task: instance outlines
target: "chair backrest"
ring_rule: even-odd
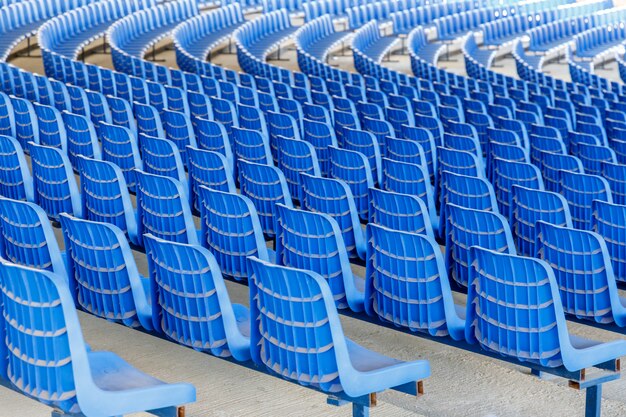
[[[99,222],[114,224],[136,244],[137,224],[132,204],[123,174],[118,166],[110,162],[91,159],[79,156],[77,161],[80,175],[80,185],[83,215],[83,219]]]
[[[201,351],[209,351],[214,355],[220,357],[232,356],[228,343],[228,336],[225,326],[235,325],[235,317],[219,267],[213,255],[207,250],[199,246],[170,242],[148,235],[145,239],[150,280],[153,311],[152,316],[154,328],[179,343]]]
[[[102,145],[102,156],[103,160],[114,163],[121,169],[128,187],[131,191],[135,191],[136,185],[135,169],[142,169],[143,165],[140,155],[137,139],[131,130],[124,127],[110,124],[101,123],[98,128],[99,138]]]
[[[8,136],[0,135],[0,196],[15,200],[26,201],[34,201],[33,180],[30,173],[23,149],[17,140]]]
[[[572,227],[572,219],[567,201],[559,194],[547,191],[537,190],[515,185],[512,187],[510,211],[510,223],[515,239],[519,253],[525,256],[535,256],[536,222],[541,221],[567,227]]]
[[[232,133],[234,145],[234,152],[238,164],[241,159],[251,162],[266,165],[273,165],[274,162],[272,156],[269,144],[269,139],[260,132],[254,130],[250,130],[242,128],[233,128]]]
[[[461,151],[440,147],[436,149],[437,157],[437,162],[435,183],[436,189],[436,197],[441,204],[441,186],[443,178],[443,172],[446,171],[457,174],[478,177],[484,177],[484,172],[481,160],[478,159],[477,156],[469,152]]]
[[[604,238],[611,260],[616,280],[621,281],[626,281],[626,247],[623,243],[623,237],[626,232],[626,206],[604,202],[599,200],[594,200],[592,205],[593,209],[592,220],[592,230]]]
[[[239,280],[246,280],[249,275],[247,267],[247,256],[254,256],[265,260],[269,259],[259,218],[256,209],[250,199],[242,195],[236,194],[234,190],[230,192],[200,186],[198,190],[199,203],[201,207],[202,243],[215,257],[223,274]]]
[[[471,251],[466,320],[466,339],[471,343],[480,343],[484,349],[516,358],[521,361],[535,363],[549,367],[557,367],[563,364],[561,352],[563,336],[567,337],[566,326],[556,281],[551,268],[544,261],[473,247]]]
[[[67,155],[60,149],[35,144],[29,142],[34,184],[34,202],[43,208],[49,217],[56,220],[61,212],[66,212],[82,218],[82,208],[80,202],[80,196],[72,168]]]
[[[305,173],[316,176],[320,176],[321,174],[315,148],[309,143],[303,140],[278,137],[275,139],[278,146],[277,159],[277,165],[284,173],[291,195],[299,199],[301,198],[301,190],[302,186],[301,175]]]
[[[277,208],[276,227],[276,260],[277,264],[316,272],[326,279],[333,294],[335,302],[338,308],[347,308],[352,300],[348,291],[353,288],[353,277],[347,251],[337,222],[331,217],[322,213],[314,213],[287,207],[279,204]],[[348,288],[347,281],[352,285]]]
[[[492,181],[500,213],[508,219],[509,213],[512,188],[515,184],[521,186],[528,188],[541,190],[545,189],[541,173],[537,167],[529,163],[510,161],[499,159],[494,159],[494,173]]]
[[[151,174],[141,171],[137,171],[137,202],[138,244],[143,247],[143,235],[149,233],[157,237],[176,242],[198,244],[197,236],[185,188],[179,181],[168,177]]]
[[[79,219],[66,214],[61,214],[60,219],[67,255],[69,285],[74,302],[88,312],[102,318],[122,323],[130,327],[142,326],[147,330],[152,330],[152,322],[149,313],[145,319],[145,311],[150,309],[143,284],[126,238],[120,229],[110,224]],[[144,315],[138,314],[139,309]]]
[[[606,201],[612,204],[612,196],[609,184],[605,179],[599,176],[562,171],[560,174],[560,192],[568,202],[571,210],[573,225],[575,228],[587,230],[591,229],[592,200],[597,200]]]
[[[142,157],[142,161],[143,171],[152,174],[170,177],[187,185],[187,179],[185,175],[185,170],[181,155],[175,144],[168,139],[153,137],[140,134],[139,140]]]
[[[66,151],[67,147],[67,135],[61,114],[56,108],[35,103],[33,106],[38,119],[39,137],[39,142],[41,145],[59,148]]]
[[[421,199],[427,206],[430,213],[434,213],[435,209],[434,192],[427,169],[423,166],[410,163],[395,161],[390,159],[384,158],[382,168],[382,177],[381,188],[388,191],[405,194],[414,195]]]
[[[370,188],[369,193],[369,223],[380,225],[393,230],[397,230],[426,235],[434,239],[434,233],[430,214],[425,203],[418,197],[411,195],[386,191],[374,188]]]
[[[98,159],[102,159],[102,157],[94,124],[86,117],[70,113],[64,112],[62,116],[67,136],[67,151],[69,159],[73,166],[77,167],[77,156],[82,155],[91,158]]]
[[[239,178],[240,182],[240,191],[242,195],[248,197],[254,204],[260,219],[263,230],[267,235],[272,236],[275,234],[275,206],[278,202],[292,207],[293,204],[286,180],[282,171],[273,166],[249,162],[245,160],[239,160],[239,166],[240,174]]]
[[[599,323],[606,323],[613,322],[614,315],[611,298],[615,297],[618,303],[617,289],[609,254],[603,239],[595,233],[587,231],[561,227],[539,221],[536,242],[536,257],[545,260],[553,269],[560,291],[564,311],[579,318],[591,319]]]
[[[250,267],[252,274],[249,281],[250,289],[250,312],[251,326],[250,341],[252,360],[259,365],[264,365],[275,372],[308,385],[313,381],[322,390],[328,392],[341,391],[341,383],[338,375],[340,368],[339,358],[349,361],[347,355],[343,356],[346,346],[332,294],[325,280],[316,273],[272,264],[250,257]],[[308,324],[304,334],[301,323],[306,320]],[[303,337],[293,337],[297,334]]]
[[[337,223],[343,237],[347,252],[350,257],[354,257],[359,256],[359,250],[363,247],[363,235],[356,207],[352,193],[347,185],[343,181],[335,179],[319,177],[303,174],[302,179],[303,185],[302,190],[301,207],[305,210],[326,214],[333,218]]]
[[[470,262],[470,247],[475,246],[516,255],[516,250],[507,220],[502,216],[493,212],[470,209],[449,204],[447,210],[446,225],[446,267],[452,279],[462,286],[467,287]]]
[[[359,216],[363,220],[367,219],[368,201],[368,189],[374,186],[374,180],[372,174],[370,165],[366,157],[359,152],[333,147],[329,147],[331,160],[329,177],[344,181],[348,186],[352,192]]]
[[[44,210],[34,203],[0,198],[0,257],[13,263],[39,269],[52,271],[64,278],[67,277],[65,265],[51,225]]]
[[[606,180],[610,187],[612,194],[613,201],[617,204],[626,204],[626,166],[622,163],[613,163],[603,162],[601,170],[601,176]]]
[[[432,237],[393,230],[370,223],[367,228],[367,256],[365,306],[366,312],[371,315],[376,314],[384,320],[390,321],[399,326],[406,327],[413,331],[424,331],[433,336],[445,336],[449,334],[448,321],[458,322],[449,282],[441,250]]]
[[[189,159],[188,166],[189,190],[190,202],[193,210],[200,213],[200,205],[199,190],[200,186],[208,187],[216,190],[228,192],[236,192],[236,187],[232,172],[228,162],[222,154],[211,151],[203,150],[188,146],[187,153]]]
[[[68,412],[78,409],[77,392],[80,388],[77,383],[77,373],[89,373],[89,365],[77,315],[66,281],[58,274],[46,271],[0,262],[1,320],[0,333],[4,342],[0,345],[0,362],[3,366],[0,376],[7,370],[6,376],[17,389],[47,405]],[[82,377],[82,383],[92,382],[89,378]],[[6,350],[6,346],[11,346],[11,351]]]

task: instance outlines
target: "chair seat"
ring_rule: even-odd
[[[120,398],[120,401],[99,402],[98,408],[102,411],[102,415],[119,415],[141,410],[154,410],[170,406],[172,404],[181,404],[193,402],[195,398],[195,388],[189,384],[167,384],[134,368],[120,357],[110,352],[88,352],[88,360],[93,380],[98,388],[111,394],[123,394],[131,389],[134,393],[132,401],[125,401],[125,398]]]

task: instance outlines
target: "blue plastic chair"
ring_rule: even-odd
[[[231,131],[231,138],[230,140],[227,132],[225,128],[221,123],[209,120],[199,119],[195,119],[196,124],[194,126],[196,138],[198,148],[220,153],[225,156],[229,163],[230,169],[234,169],[234,163],[232,139],[232,128]]]
[[[11,97],[11,104],[14,111],[15,133],[15,137],[22,147],[27,151],[29,150],[27,145],[30,141],[37,144],[39,143],[39,134],[38,119],[33,106],[28,100],[16,97]]]
[[[573,226],[578,229],[591,230],[592,204],[593,200],[600,200],[612,203],[612,194],[608,182],[603,178],[599,176],[575,173],[564,171],[560,171],[560,192],[568,203],[571,211]]]
[[[65,254],[60,251],[54,232],[45,212],[38,205],[28,202],[0,198],[0,257],[13,263],[39,269],[48,270],[56,273],[65,280],[67,276],[64,258]]]
[[[402,389],[410,383],[415,391],[415,381],[430,376],[428,361],[403,362],[380,355],[359,346],[344,336],[331,291],[324,279],[316,273],[274,265],[250,257],[250,267],[253,272],[250,282],[250,306],[251,327],[250,342],[252,359],[257,365],[264,366],[269,370],[305,385],[333,394],[343,393],[352,399],[390,388]],[[305,321],[311,324],[303,334],[300,323]],[[353,408],[366,412],[363,406]],[[369,398],[365,407],[370,407]],[[282,335],[295,335],[288,338]]]
[[[363,230],[361,227],[353,196],[348,186],[343,181],[335,179],[319,177],[303,174],[301,178],[303,183],[301,203],[302,208],[309,211],[327,214],[336,221],[342,234],[349,258],[356,258],[365,259],[365,239]]]
[[[239,280],[247,280],[249,275],[247,264],[247,257],[254,256],[264,260],[274,261],[274,252],[267,250],[258,214],[252,202],[247,197],[231,192],[208,188],[204,186],[199,186],[199,204],[201,205],[202,245],[208,249],[214,256],[224,275]]]
[[[278,147],[277,158],[277,167],[282,170],[287,182],[291,195],[300,199],[301,190],[302,186],[301,181],[301,175],[305,173],[317,176],[321,176],[321,173],[314,146],[305,141],[297,139],[291,139],[280,137],[276,137],[276,143]]]
[[[606,180],[610,187],[612,194],[613,201],[617,204],[626,204],[626,165],[619,163],[612,163],[604,162],[601,166],[601,171],[600,175]]]
[[[365,295],[365,310],[370,315],[375,315],[400,327],[408,327],[411,331],[428,333],[432,336],[449,336],[456,340],[464,339],[464,307],[455,304],[453,298],[441,250],[432,237],[388,229],[374,224],[369,224],[367,228],[367,260]]]
[[[42,105],[35,103],[33,105],[38,121],[37,123],[39,131],[39,144],[62,149],[63,151],[67,151],[67,135],[61,113],[54,107]]]
[[[515,239],[519,254],[526,256],[534,256],[535,252],[536,230],[536,224],[539,220],[561,226],[572,227],[572,219],[567,201],[559,194],[551,192],[527,188],[517,185],[513,185],[511,193],[510,216],[510,223]]]
[[[535,166],[529,163],[504,160],[496,158],[494,161],[494,172],[492,181],[500,213],[507,218],[509,218],[512,187],[516,185],[539,190],[544,190],[544,184],[540,170]]]
[[[160,238],[181,243],[198,244],[199,232],[195,228],[187,196],[187,192],[183,184],[172,178],[151,174],[141,171],[136,171],[137,179],[137,222],[138,228],[137,233],[139,246],[144,246],[143,235],[148,233]]]
[[[369,217],[368,222],[382,226],[394,230],[404,231],[418,234],[422,234],[434,239],[435,236],[426,204],[419,198],[413,195],[404,194],[386,191],[374,188],[369,188]]]
[[[136,187],[136,182],[135,169],[143,169],[143,163],[141,159],[137,139],[131,131],[125,127],[101,123],[98,128],[99,137],[102,145],[102,159],[118,166],[121,170],[126,181],[128,187],[131,191],[135,191]]]
[[[75,307],[66,282],[57,274],[4,263],[0,263],[0,279],[2,295],[2,306],[3,328],[7,328],[6,343],[14,348],[14,352],[6,352],[2,344],[3,357],[7,356],[10,380],[16,388],[29,396],[66,414],[80,414],[98,417],[128,414],[145,410],[153,414],[172,417],[180,415],[179,405],[196,401],[195,388],[188,384],[167,384],[136,369],[114,354],[107,352],[93,352],[88,350],[83,339]],[[42,333],[50,334],[43,340],[37,335]],[[22,331],[8,323],[17,323]],[[41,368],[40,363],[48,364]],[[19,356],[15,352],[23,352]]]
[[[159,138],[165,138],[161,117],[157,108],[150,105],[146,105],[138,103],[133,103],[135,117],[137,122],[137,129],[138,133],[147,136]]]
[[[592,204],[593,211],[592,218],[592,230],[604,238],[611,260],[616,281],[626,282],[626,246],[624,243],[624,236],[626,232],[626,206],[594,200]]]
[[[273,165],[274,161],[271,152],[268,137],[257,131],[240,128],[233,128],[232,131],[234,147],[233,146],[235,158],[238,164],[241,159],[251,162],[266,165]]]
[[[471,261],[470,254],[470,247],[475,246],[516,255],[516,249],[507,220],[497,213],[461,207],[450,203],[447,208],[446,229],[446,249],[445,253],[446,267],[451,278],[462,287],[468,287],[468,274]]]
[[[476,155],[469,152],[455,150],[438,146],[436,150],[437,156],[437,162],[435,179],[436,193],[436,198],[440,206],[442,197],[441,186],[443,178],[443,172],[446,171],[456,174],[477,177],[484,177],[485,173],[483,168],[482,161]]]
[[[243,160],[239,160],[240,178],[240,191],[242,195],[248,197],[253,203],[259,216],[264,233],[271,237],[275,235],[275,204],[280,203],[289,206],[293,205],[292,199],[283,173],[277,168],[273,166],[253,163]]]
[[[309,212],[288,207],[278,204],[277,208],[276,227],[276,262],[280,265],[316,272],[326,279],[333,295],[336,306],[341,309],[349,307],[352,311],[359,312],[363,310],[364,290],[364,280],[352,272],[348,255],[338,223],[333,218],[326,214]]]
[[[197,147],[196,137],[194,131],[191,121],[187,115],[182,113],[165,109],[162,114],[163,128],[164,130],[165,138],[173,142],[176,146],[180,154],[180,157],[184,165],[186,166],[188,158],[186,152],[187,146]]]
[[[180,182],[186,186],[187,182],[184,165],[181,154],[174,143],[168,139],[147,136],[140,133],[139,141],[142,158],[143,171],[148,173],[172,178]]]
[[[34,201],[34,196],[33,181],[22,147],[16,139],[8,136],[0,135],[0,196],[15,200],[26,201]]]
[[[348,150],[358,152],[365,156],[369,163],[372,177],[376,184],[380,184],[382,180],[382,174],[381,149],[382,149],[376,137],[373,133],[362,130],[344,128],[344,132],[342,148]]]
[[[329,177],[335,179],[341,180],[346,183],[352,192],[359,218],[366,220],[368,216],[368,192],[369,188],[374,187],[374,181],[370,164],[366,157],[359,152],[333,147],[329,147],[330,153],[330,168]]]
[[[150,304],[150,292],[149,281],[140,275],[126,238],[121,229],[111,224],[79,219],[66,214],[61,214],[60,221],[63,232],[67,254],[68,279],[70,291],[76,305],[80,305],[82,309],[93,315],[131,327],[140,326],[149,331],[153,331],[152,320],[152,308]]]
[[[67,136],[67,153],[72,166],[76,167],[78,154],[93,159],[102,159],[102,156],[95,127],[90,120],[83,116],[70,113],[64,112],[62,116]]]
[[[77,161],[80,175],[80,184],[83,218],[91,221],[108,223],[116,226],[124,233],[133,244],[138,245],[136,216],[126,184],[120,168],[113,163],[91,159],[79,156]]]
[[[602,237],[594,232],[565,228],[542,222],[537,222],[538,231],[536,239],[536,257],[547,262],[553,269],[559,288],[564,311],[581,319],[593,320],[597,323],[614,323],[621,327],[626,326],[626,300],[619,296],[608,249]]]
[[[67,156],[61,149],[33,144],[29,143],[33,173],[34,193],[34,202],[43,208],[51,219],[58,220],[58,216],[62,211],[82,218],[82,208],[80,200],[80,196],[72,168]]]
[[[479,343],[483,349],[511,357],[523,362],[528,362],[551,368],[563,366],[569,371],[576,371],[616,359],[626,353],[626,343],[619,341],[603,343],[569,334],[559,293],[558,284],[552,269],[545,261],[500,253],[475,247],[471,254],[470,283],[468,290],[466,340],[471,343]]]
[[[225,157],[220,153],[194,148],[188,145],[187,152],[189,160],[188,165],[190,205],[195,212],[200,213],[200,206],[199,190],[200,186],[208,187],[216,190],[228,192],[236,192],[236,187],[234,179],[232,176],[232,171]]]
[[[560,192],[560,171],[566,171],[583,173],[584,169],[581,161],[576,156],[553,153],[541,152],[539,158],[539,165],[535,164],[535,165],[540,167],[545,182],[545,186],[548,191],[556,192]]]
[[[439,220],[436,215],[436,210],[435,205],[433,188],[429,180],[429,176],[427,170],[424,166],[396,161],[385,158],[383,161],[383,167],[381,189],[392,192],[413,195],[419,198],[426,204],[431,223],[437,228],[439,227]]]
[[[303,119],[303,139],[312,145],[315,149],[318,159],[322,175],[328,176],[330,171],[330,154],[329,147],[332,146],[337,147],[338,145],[334,130],[330,126],[327,122],[320,122]]]
[[[174,341],[199,351],[208,352],[219,357],[233,356],[238,361],[250,360],[251,349],[249,336],[250,332],[250,316],[247,308],[231,302],[217,262],[209,251],[199,246],[166,241],[147,234],[145,238],[153,311],[152,318],[154,328]]]

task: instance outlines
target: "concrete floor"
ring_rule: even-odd
[[[584,393],[568,388],[566,381],[552,377],[541,379],[531,375],[527,369],[465,351],[399,331],[342,315],[341,320],[346,336],[375,351],[404,360],[429,359],[433,374],[425,383],[426,394],[418,399],[394,392],[386,392],[379,396],[379,405],[371,411],[373,416],[490,417],[562,417],[583,416]],[[351,416],[351,407],[336,408],[325,404],[326,396],[239,364],[194,351],[162,339],[81,313],[80,318],[85,340],[96,350],[109,350],[115,352],[140,369],[166,381],[172,382],[185,381],[197,387],[197,402],[186,407],[189,417],[268,416]],[[35,417],[49,415],[51,409],[6,388],[0,388],[0,417]],[[605,417],[626,416],[626,379],[606,384],[603,394],[602,412]],[[578,335],[605,341],[624,338],[623,335],[575,323],[569,323],[570,331]],[[227,286],[232,301],[248,305],[248,290],[244,285],[228,282]],[[18,66],[42,73],[41,59],[36,58],[19,58],[12,62]],[[235,55],[219,54],[212,61],[238,70]],[[388,63],[395,69],[410,72],[408,56],[393,56],[398,62]],[[569,78],[566,65],[550,64],[545,68],[558,77]],[[351,55],[331,57],[331,62],[347,69],[353,68]],[[99,65],[111,67],[110,56],[93,54],[86,60]],[[290,50],[282,54],[290,61],[279,63],[296,70],[293,47],[287,46]],[[463,62],[459,61],[440,63],[457,73],[464,73]],[[499,62],[505,67],[497,69],[515,76],[513,61],[506,58]],[[140,272],[146,274],[147,268],[144,254],[135,252],[135,256]],[[166,51],[158,55],[170,66],[175,66],[174,52]],[[456,293],[457,302],[464,304],[464,296]],[[363,274],[363,268],[354,266],[357,272]],[[63,246],[59,229],[56,237]],[[606,73],[613,68],[608,64]]]

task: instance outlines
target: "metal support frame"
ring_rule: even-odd
[[[327,397],[327,404],[335,406],[343,406],[352,403],[352,417],[370,417],[370,409],[377,405],[377,393],[372,393],[358,397],[350,397],[343,393],[338,393],[336,394],[332,394]],[[418,397],[423,395],[423,381],[417,381],[390,388],[392,389],[407,394]]]
[[[451,59],[450,56],[450,46],[455,42],[453,41],[448,41],[444,40],[443,42],[446,50],[445,59],[441,59],[441,61],[446,62],[458,62],[458,60],[456,59]]]

